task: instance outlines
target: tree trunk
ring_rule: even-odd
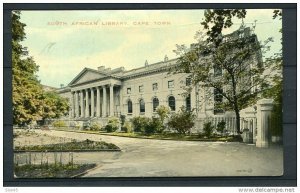
[[[237,133],[240,134],[241,134],[240,127],[240,113],[238,109],[235,109],[236,119],[236,123]]]

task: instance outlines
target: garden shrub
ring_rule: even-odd
[[[224,131],[226,126],[226,122],[223,120],[219,122],[218,121],[217,128],[216,130],[221,133],[223,134]]]
[[[145,130],[145,126],[149,123],[150,119],[146,117],[142,117],[138,116],[139,117],[133,117],[131,120],[133,127],[133,131],[136,132],[144,132]]]
[[[125,121],[123,127],[122,126],[122,131],[126,132],[127,133],[131,133],[133,130],[132,123],[129,121]]]
[[[64,121],[58,120],[60,121],[56,121],[52,123],[53,127],[66,127],[67,125]]]
[[[168,126],[176,131],[181,134],[185,134],[188,132],[190,132],[190,129],[194,126],[194,122],[195,118],[196,117],[192,111],[187,111],[183,108],[181,108],[181,110],[177,113],[172,114],[167,124]]]
[[[157,118],[153,117],[153,118],[149,120],[146,124],[144,129],[144,133],[148,135],[151,134],[156,133],[160,133],[162,132],[162,128],[163,126],[159,118]]]
[[[101,124],[99,123],[92,123],[90,127],[90,130],[96,131],[100,131],[101,129]]]
[[[203,129],[205,136],[210,137],[211,137],[214,127],[211,122],[208,122],[204,123]]]
[[[108,132],[114,132],[119,129],[119,119],[114,118],[109,120],[107,125],[105,126],[105,130]]]

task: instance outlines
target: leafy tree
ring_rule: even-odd
[[[38,72],[39,66],[35,62],[31,56],[29,58],[27,48],[22,46],[21,43],[26,37],[24,29],[26,25],[20,21],[20,11],[13,11],[12,14],[12,69],[13,107],[13,124],[29,124],[30,122],[47,118],[57,118],[63,115],[65,115],[69,108],[66,100],[59,97],[56,93],[44,92],[36,74]]]
[[[232,26],[232,17],[237,16],[239,19],[245,17],[246,13],[244,10],[235,10],[230,11],[226,10],[216,10],[212,11],[208,10],[205,15],[206,19],[202,24],[208,30],[207,34],[209,37],[205,39],[205,36],[198,32],[198,43],[187,49],[184,45],[177,45],[175,52],[179,55],[178,64],[175,69],[175,73],[182,72],[191,74],[193,85],[199,85],[206,89],[209,94],[216,96],[221,97],[221,100],[215,101],[215,107],[221,109],[235,111],[236,119],[237,132],[240,133],[240,110],[241,110],[256,103],[262,93],[266,91],[270,83],[270,74],[266,73],[265,69],[268,68],[268,64],[262,65],[262,53],[268,51],[268,43],[273,40],[270,38],[263,43],[259,43],[255,34],[251,34],[250,28],[246,28],[242,23],[240,29],[231,34],[224,37],[221,33],[222,29]],[[211,29],[209,23],[213,23],[215,25]]]
[[[43,108],[42,117],[43,119],[56,118],[67,115],[67,114],[69,110],[68,100],[65,98],[60,97],[57,93],[52,91],[48,91],[43,93]]]
[[[37,78],[36,73],[38,71],[38,67],[34,61],[32,57],[27,57],[28,53],[26,48],[19,43],[26,38],[24,30],[25,24],[20,22],[20,11],[12,11],[12,57],[13,89],[13,116],[14,124],[20,124],[29,123],[32,121],[40,119],[42,115],[42,88]]]
[[[186,111],[184,107],[182,107],[178,113],[175,113],[171,115],[167,123],[169,127],[175,129],[178,133],[183,134],[187,134],[185,133],[190,132],[190,130],[194,125],[194,121],[196,117],[194,113],[191,111]]]
[[[224,28],[228,28],[232,26],[233,25],[232,18],[235,17],[241,19],[245,18],[246,14],[247,13],[245,9],[219,9],[213,10],[209,9],[205,11],[204,15],[205,17],[203,22],[200,22],[207,31],[206,35],[207,34],[208,38],[206,39],[210,42],[214,42],[216,46],[217,45],[221,43],[222,39],[221,35]]]

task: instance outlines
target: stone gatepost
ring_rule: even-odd
[[[269,136],[269,130],[271,118],[271,114],[273,107],[273,100],[271,99],[262,99],[257,102],[257,130],[256,147],[269,147],[269,139],[268,134]]]

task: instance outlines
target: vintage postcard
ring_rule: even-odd
[[[178,9],[176,10],[45,10],[26,10],[12,11],[12,44],[14,159],[14,178],[65,178],[106,177],[200,177],[223,176],[283,176],[282,110],[282,9]]]

